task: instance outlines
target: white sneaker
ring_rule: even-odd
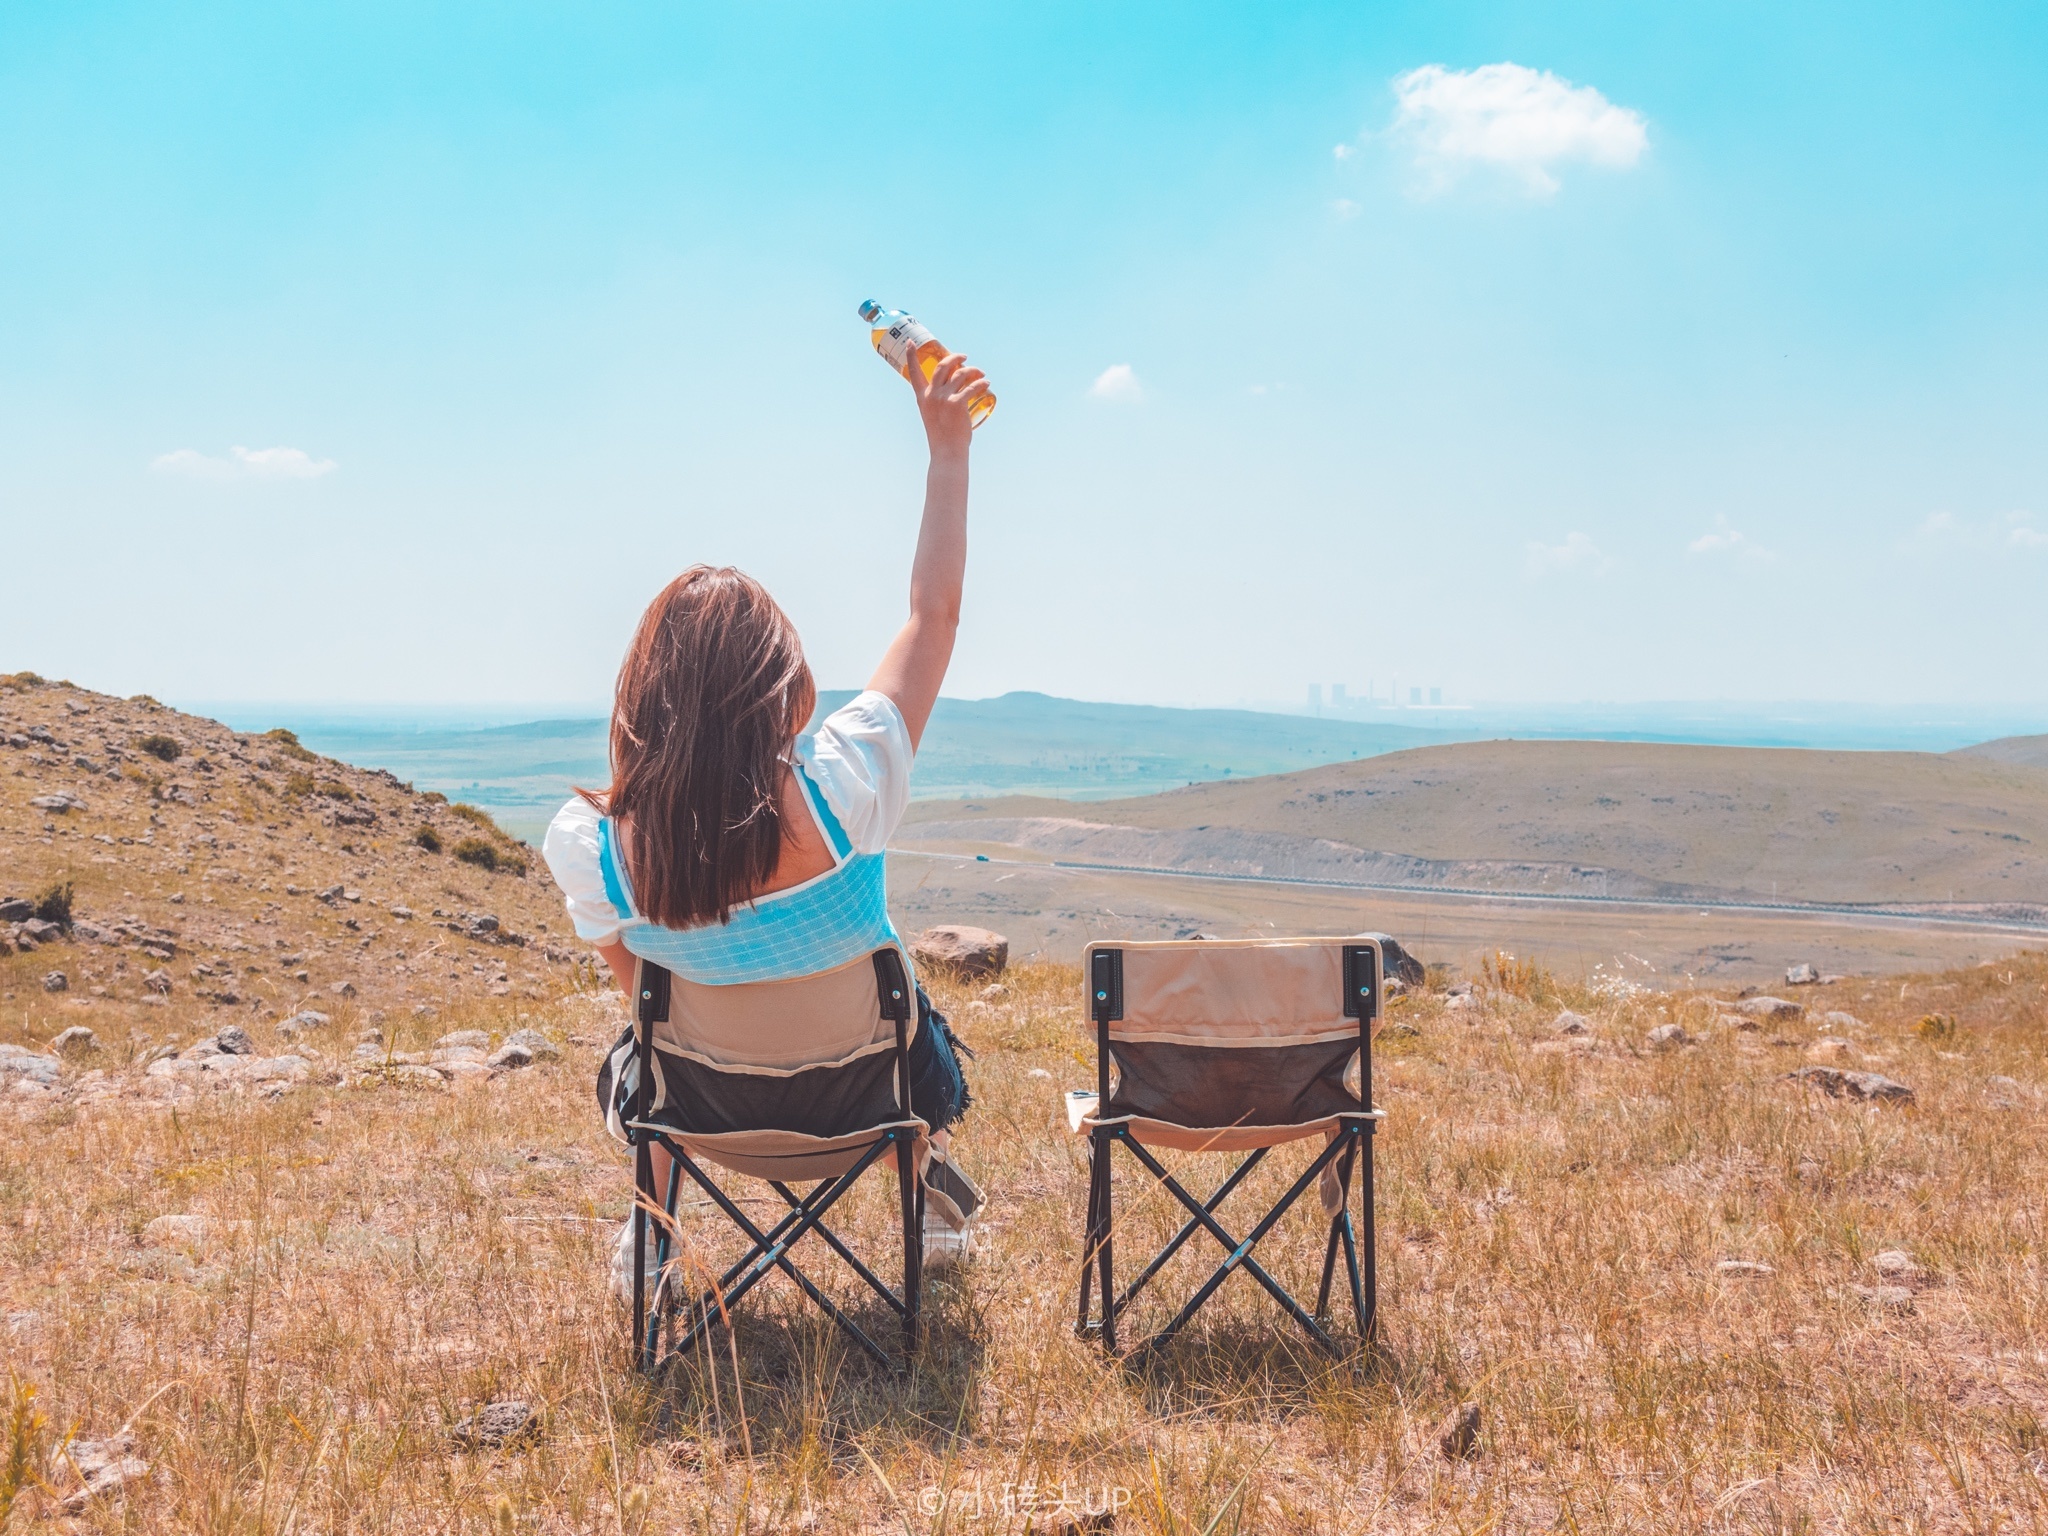
[[[621,1303],[630,1306],[633,1298],[633,1267],[634,1219],[630,1216],[622,1223],[610,1261],[609,1280],[612,1293]],[[646,1293],[651,1298],[655,1293],[658,1277],[656,1262],[656,1231],[650,1222],[642,1267],[646,1276]]]

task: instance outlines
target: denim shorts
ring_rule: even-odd
[[[974,1054],[952,1032],[944,1016],[933,1008],[923,986],[917,987],[920,1027],[910,1050],[911,1110],[938,1132],[952,1127],[972,1104],[960,1057]]]

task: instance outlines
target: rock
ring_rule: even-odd
[[[1723,1014],[1717,1018],[1717,1027],[1740,1032],[1757,1032],[1761,1026],[1756,1019],[1740,1014]]]
[[[83,1513],[94,1500],[116,1494],[124,1484],[147,1475],[150,1464],[135,1453],[134,1436],[125,1434],[102,1441],[74,1441],[63,1449],[63,1457],[70,1462],[83,1480],[83,1486],[62,1499],[59,1504],[60,1512],[69,1515]]]
[[[1915,1310],[1914,1294],[1909,1288],[1897,1285],[1881,1285],[1874,1287],[1851,1285],[1850,1290],[1867,1303],[1887,1311],[1898,1313],[1909,1313]]]
[[[1034,1080],[1044,1080],[1049,1082],[1052,1078],[1052,1074],[1049,1070],[1042,1068],[1032,1068],[1027,1072],[1027,1077]]]
[[[1381,987],[1383,997],[1390,1000],[1406,996],[1411,988],[1397,977],[1383,977]]]
[[[940,925],[928,929],[910,941],[910,951],[916,964],[935,970],[949,972],[966,981],[999,976],[1007,966],[1009,943],[1006,937],[988,930],[960,925]]]
[[[428,1054],[428,1063],[439,1068],[459,1063],[484,1063],[486,1056],[485,1050],[478,1046],[464,1044],[452,1046],[437,1046]]]
[[[527,1050],[535,1060],[557,1060],[561,1058],[562,1051],[539,1030],[529,1027],[515,1031],[506,1038],[505,1045],[517,1045]]]
[[[331,904],[342,899],[344,894],[344,886],[337,884],[318,892],[316,899]]]
[[[1874,1255],[1871,1261],[1872,1268],[1888,1279],[1900,1282],[1909,1282],[1923,1278],[1925,1271],[1911,1256],[1903,1250],[1892,1249],[1881,1251]]]
[[[1398,980],[1408,987],[1421,986],[1426,982],[1426,968],[1398,941],[1386,933],[1368,932],[1352,935],[1356,938],[1378,941],[1381,949],[1384,973],[1387,978]]]
[[[18,934],[37,945],[55,942],[62,937],[64,931],[62,925],[53,921],[33,918],[19,925]]]
[[[402,905],[393,905],[388,910],[393,917],[402,920],[411,920],[415,915],[414,910]]]
[[[1808,1058],[1819,1061],[1852,1059],[1859,1054],[1852,1042],[1837,1036],[1823,1036],[1816,1039],[1807,1051]]]
[[[435,1043],[435,1049],[474,1048],[481,1050],[489,1048],[489,1034],[482,1030],[470,1029],[451,1032],[443,1035]]]
[[[213,1228],[210,1218],[200,1214],[166,1214],[153,1219],[144,1225],[142,1236],[144,1243],[151,1246],[193,1246],[205,1242]]]
[[[1915,1095],[1910,1087],[1876,1073],[1844,1070],[1834,1067],[1815,1065],[1800,1068],[1786,1075],[1788,1079],[1800,1082],[1837,1097],[1846,1096],[1864,1100],[1904,1104],[1914,1102]]]
[[[33,905],[25,899],[12,897],[0,900],[0,922],[11,923],[23,922],[33,917]]]
[[[366,1045],[381,1047],[384,1042],[384,1036],[381,1028],[374,1026],[368,1026],[358,1031],[356,1038],[359,1045]]]
[[[1716,1269],[1718,1274],[1733,1278],[1763,1278],[1776,1274],[1774,1267],[1758,1261],[1728,1259],[1717,1262]]]
[[[1772,1023],[1796,1020],[1803,1016],[1804,1010],[1801,1004],[1770,996],[1759,996],[1740,1001],[1735,1005],[1736,1011],[1753,1019]]]
[[[1861,1031],[1867,1026],[1854,1015],[1845,1011],[1835,1010],[1823,1014],[1820,1021],[1822,1027],[1832,1030],[1844,1030]]]
[[[508,1042],[485,1058],[485,1064],[494,1069],[515,1069],[530,1066],[535,1058],[531,1050],[524,1045]]]
[[[1464,1012],[1477,1010],[1479,1006],[1478,999],[1467,989],[1462,992],[1455,992],[1447,998],[1445,1005],[1446,1011]]]
[[[1417,1024],[1404,1018],[1387,1022],[1378,1032],[1380,1037],[1392,1040],[1420,1038],[1422,1032]]]
[[[1469,1402],[1460,1406],[1451,1414],[1439,1438],[1439,1451],[1448,1460],[1468,1460],[1478,1453],[1478,1437],[1481,1426],[1481,1411],[1478,1404]]]
[[[332,1023],[331,1016],[323,1012],[307,1009],[295,1014],[291,1021],[301,1029],[310,1030],[324,1029]]]
[[[33,807],[54,814],[65,814],[74,809],[85,810],[85,802],[66,793],[59,792],[48,795],[32,797],[29,803]]]
[[[491,1080],[497,1073],[482,1059],[439,1060],[441,1053],[437,1053],[431,1068],[442,1074],[452,1086],[459,1090],[474,1088]]]
[[[69,981],[66,973],[60,970],[52,970],[44,975],[41,980],[42,989],[48,993],[59,993],[69,989]]]
[[[238,1025],[230,1025],[218,1032],[213,1038],[221,1052],[230,1055],[247,1056],[255,1054],[255,1044],[244,1028]]]
[[[1785,978],[1787,985],[1808,985],[1817,984],[1820,980],[1820,976],[1816,968],[1809,963],[1801,962],[1788,968]]]
[[[60,1032],[50,1043],[51,1049],[60,1054],[75,1052],[83,1053],[98,1049],[99,1044],[95,1031],[82,1025],[74,1025]]]
[[[1557,1034],[1573,1036],[1584,1035],[1591,1033],[1590,1021],[1569,1009],[1560,1012],[1553,1022],[1553,1028]]]
[[[515,1442],[539,1436],[540,1419],[528,1402],[517,1400],[504,1400],[492,1403],[456,1424],[449,1432],[456,1444],[467,1449],[499,1449]]]
[[[328,990],[331,995],[346,999],[354,998],[357,994],[357,990],[352,982],[346,980],[330,986]]]
[[[1660,1025],[1650,1030],[1645,1037],[1646,1044],[1655,1049],[1673,1048],[1691,1043],[1691,1038],[1682,1026],[1676,1022]]]
[[[143,974],[141,982],[146,992],[157,996],[167,996],[172,988],[172,979],[167,970],[155,969]]]
[[[0,1078],[13,1078],[16,1082],[27,1081],[46,1087],[55,1087],[62,1065],[57,1057],[31,1052],[12,1044],[0,1044]]]
[[[1007,999],[1010,994],[1009,988],[1001,983],[992,983],[978,993],[978,1000],[990,1003],[996,1003]]]

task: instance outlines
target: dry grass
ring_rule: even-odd
[[[840,1345],[773,1280],[741,1309],[736,1354],[693,1359],[654,1389],[636,1379],[603,1277],[606,1242],[626,1207],[627,1165],[597,1125],[588,1082],[612,1015],[592,1000],[476,999],[415,1030],[515,1026],[514,1008],[590,1045],[462,1094],[308,1086],[272,1103],[222,1094],[167,1107],[125,1094],[138,1069],[102,1051],[110,1096],[13,1101],[0,1168],[0,1291],[9,1366],[49,1419],[17,1525],[78,1484],[48,1458],[58,1440],[133,1429],[152,1474],[76,1516],[73,1529],[224,1533],[401,1531],[1052,1531],[1046,1504],[1126,1490],[1118,1532],[1437,1530],[2035,1530],[2048,1521],[2042,1478],[2048,1379],[2041,1272],[2047,960],[2038,956],[1950,975],[1808,989],[1809,1002],[1865,1021],[1737,1032],[1707,997],[1598,997],[1545,977],[1541,1004],[1495,989],[1461,1013],[1426,995],[1396,1005],[1420,1030],[1380,1053],[1382,1348],[1363,1365],[1326,1365],[1242,1277],[1147,1375],[1131,1375],[1071,1336],[1084,1164],[1063,1126],[1060,1092],[1089,1081],[1072,971],[1048,965],[1012,973],[1007,998],[977,1006],[957,987],[940,997],[979,1056],[962,1154],[995,1197],[991,1251],[962,1279],[937,1285],[929,1350],[909,1381],[887,1379]],[[1823,1098],[1782,1081],[1824,1033],[1851,1041],[1841,1059],[1909,1082],[1919,1102],[1907,1111]],[[480,1404],[509,1396],[542,1406],[546,1430],[533,1446],[484,1456],[451,1450],[446,1428]],[[1123,1267],[1172,1217],[1129,1163],[1120,1174]],[[1283,1280],[1311,1293],[1321,1245],[1306,1211],[1260,1251]],[[870,1178],[844,1227],[883,1262],[893,1184]],[[1919,1264],[1909,1311],[1864,1299],[1889,1248]],[[1438,1449],[1445,1419],[1466,1402],[1482,1410],[1474,1456],[1454,1462]],[[209,1234],[170,1245],[144,1240],[145,1224],[166,1212],[211,1216]],[[1651,1053],[1643,1035],[1675,1019],[1704,1043]],[[1180,1291],[1215,1260],[1194,1244],[1167,1274]],[[1593,1021],[1583,1044],[1551,1031],[1561,1001]],[[705,1262],[720,1230],[691,1206],[684,1228]],[[1246,1194],[1267,1196],[1308,1154],[1296,1148]],[[0,980],[25,991],[35,956],[0,961]],[[0,1040],[42,1034],[10,1005]],[[1913,1031],[1933,1011],[1958,1021],[1947,1039]],[[1731,1258],[1770,1265],[1770,1275],[1721,1274]],[[923,1511],[944,1487],[956,1502],[945,1522]]]

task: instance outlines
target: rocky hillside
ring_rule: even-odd
[[[581,953],[537,855],[478,810],[306,751],[288,732],[248,735],[143,698],[121,699],[25,674],[0,676],[0,1019],[19,1028],[33,1011],[53,1023],[82,1023],[113,1039],[199,1005],[222,1024],[286,1018],[306,1008],[370,1016],[499,998],[542,999],[569,989]]]

